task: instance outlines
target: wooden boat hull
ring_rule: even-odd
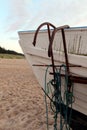
[[[49,43],[46,30],[40,32],[37,41],[37,45],[34,47],[32,43],[34,37],[35,31],[32,31],[18,32],[19,34],[19,41],[20,45],[22,48],[24,53],[27,60],[31,66],[36,77],[42,88],[43,87],[44,89],[44,83],[46,68],[46,66],[37,66],[40,65],[51,65],[51,59],[52,58],[48,57],[48,47]],[[87,28],[75,28],[71,29],[66,29],[65,32],[67,46],[68,50],[68,54],[69,64],[72,65],[76,65],[78,66],[76,67],[70,67],[70,73],[75,75],[78,76],[87,77],[87,42],[86,44],[87,38]],[[74,83],[73,91],[74,93],[75,101],[73,104],[73,109],[82,113],[87,116],[87,99],[86,101],[87,95],[87,84],[79,83]],[[53,50],[55,65],[61,65],[65,63],[64,52],[62,44],[61,32],[60,31],[56,34],[53,46]],[[48,73],[47,81],[48,81],[53,78],[53,75],[49,75]],[[52,72],[52,68],[50,68],[50,72]],[[79,64],[80,67],[78,67]]]

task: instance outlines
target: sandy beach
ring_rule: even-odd
[[[0,59],[0,130],[46,130],[46,117],[44,99],[44,94],[37,81],[32,71],[31,67],[30,67],[25,59]],[[50,118],[50,122],[49,124],[52,129],[53,129],[53,125],[52,127],[53,122],[52,118]]]

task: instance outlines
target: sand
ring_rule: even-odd
[[[0,130],[46,130],[46,118],[45,107],[44,98],[44,94],[33,73],[31,67],[30,67],[25,59],[0,59]],[[49,120],[50,130],[54,129],[53,128],[53,121],[51,115],[50,116],[50,122]]]

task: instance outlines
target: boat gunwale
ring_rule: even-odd
[[[63,29],[66,31],[87,31],[87,26],[83,26],[81,27],[71,27],[67,29]],[[24,31],[18,31],[18,34],[25,33],[23,34],[28,33],[30,34],[31,32],[31,34],[36,32],[36,30],[28,30]],[[42,29],[38,32],[43,33],[44,33],[48,30],[46,29]],[[53,30],[52,28],[51,30]],[[60,31],[60,30],[59,29],[59,31]]]

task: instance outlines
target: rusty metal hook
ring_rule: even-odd
[[[33,44],[35,47],[36,43],[37,35],[39,31],[42,26],[47,25],[48,32],[49,42],[51,38],[50,33],[50,26],[55,29],[56,27],[52,24],[48,22],[45,22],[41,24],[37,29],[34,36]]]
[[[53,45],[54,38],[57,31],[59,31],[59,30],[64,30],[65,28],[69,28],[69,26],[68,25],[60,26],[60,27],[54,29],[54,31],[52,32],[52,36],[51,37],[50,43],[48,48],[48,56],[51,57],[51,60],[52,60],[53,72],[54,73],[54,80],[55,80],[55,65],[54,65],[54,56],[53,55],[52,45]],[[63,35],[64,33],[62,31],[63,43],[64,43],[64,51],[66,51],[67,52],[67,50],[65,48],[66,47],[66,41],[65,41],[65,37],[64,37],[65,35]],[[66,57],[65,58],[67,62],[66,62],[67,64],[66,65],[68,64],[68,56],[67,55],[65,55]],[[67,72],[69,73],[69,67],[67,68]],[[67,54],[67,53],[66,54]],[[67,58],[67,59],[66,58]]]
[[[47,25],[48,34],[49,40],[49,45],[50,47],[51,42],[51,36],[50,29],[50,25],[55,31],[56,27],[54,25],[48,22],[45,22],[41,24],[37,29],[35,33],[34,39],[33,42],[34,47],[36,45],[36,41],[37,35],[39,31],[42,26]],[[52,62],[53,70],[54,76],[54,80],[55,78],[55,73],[54,64],[53,53],[51,58]],[[49,51],[48,50],[48,52],[49,52]],[[52,51],[51,52],[52,54]],[[49,54],[48,53],[48,55],[49,55]],[[48,48],[49,48],[49,47],[48,47]]]
[[[63,30],[67,28],[69,28],[69,26],[67,25],[63,25],[65,26],[61,26],[59,27],[54,29],[53,34],[52,32],[51,44],[49,45],[48,52],[49,55],[47,56],[51,57],[52,53],[51,54],[53,42],[55,35],[58,31]]]

